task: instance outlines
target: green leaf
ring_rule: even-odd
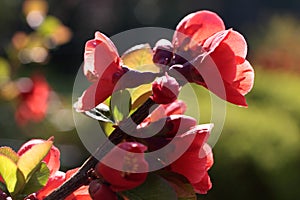
[[[23,175],[19,169],[18,169],[17,165],[13,160],[8,157],[4,155],[0,154],[0,174],[5,182],[8,192],[13,196],[19,192],[23,187],[25,183],[25,179]]]
[[[178,200],[196,200],[197,198],[196,194],[192,186],[187,179],[183,176],[179,174],[173,172],[167,171],[160,171],[159,174],[161,176],[168,181],[175,190],[177,194],[178,198]]]
[[[0,147],[0,154],[7,156],[9,158],[13,161],[15,162],[13,163],[17,163],[17,162],[19,158],[18,154],[11,148],[6,146],[2,147]]]
[[[99,121],[104,122],[114,123],[112,119],[112,117],[108,106],[102,103],[96,107],[88,111],[83,112],[88,116]]]
[[[26,184],[24,190],[21,192],[25,195],[23,196],[26,196],[39,190],[46,185],[50,175],[50,171],[47,166],[46,163],[42,162],[41,162],[38,167],[36,171],[34,172],[29,180]]]
[[[149,44],[141,44],[133,47],[126,51],[121,57],[123,61],[124,64],[130,68],[141,71],[148,71],[158,73],[160,70],[160,68],[154,64],[152,60],[153,54],[152,50]]]
[[[53,143],[52,141],[46,141],[42,143],[32,146],[32,148],[27,151],[21,156],[20,157],[17,163],[17,165],[20,170],[23,174],[27,183],[28,179],[29,180],[31,175],[38,169],[39,165],[44,158],[50,150]]]
[[[140,200],[153,200],[158,199],[156,200],[165,199],[171,199],[169,200],[177,199],[176,193],[174,190],[166,180],[157,175],[149,173],[145,182],[141,185],[134,189],[122,192],[123,195],[129,199]]]
[[[115,122],[118,123],[128,116],[131,108],[131,96],[129,91],[127,90],[121,90],[114,92],[111,97],[110,106],[111,111]]]

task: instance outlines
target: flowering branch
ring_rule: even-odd
[[[95,167],[95,166],[99,161],[98,159],[102,158],[112,149],[112,145],[110,145],[110,142],[115,143],[120,143],[127,134],[122,131],[120,127],[117,127],[111,134],[106,142],[99,147],[93,155],[88,158],[85,162],[79,169],[71,178],[45,198],[44,200],[57,200],[64,199],[74,191],[80,187],[88,182],[89,177],[88,172]],[[149,114],[149,110],[156,104],[151,98],[147,98],[149,99],[133,113],[130,118],[135,124],[140,124]],[[132,123],[127,124],[132,126]]]

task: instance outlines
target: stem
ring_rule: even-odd
[[[108,140],[103,144],[99,147],[97,149],[95,153],[87,159],[75,174],[62,185],[47,196],[44,200],[62,200],[64,199],[77,189],[88,182],[88,171],[93,168],[100,161],[96,158],[103,158],[113,147],[110,142],[117,144],[121,142],[123,137],[126,133],[122,131],[118,126],[111,134],[109,137],[109,141]],[[131,119],[135,124],[135,126],[139,124],[149,115],[149,111],[151,107],[155,105],[155,102],[151,98],[147,98],[149,99],[141,106],[130,116],[128,125],[131,126],[132,124]],[[127,124],[126,121],[123,126]]]

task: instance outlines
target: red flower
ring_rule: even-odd
[[[46,185],[36,193],[37,198],[40,200],[44,199],[49,194],[56,189],[72,176],[78,169],[76,169],[70,170],[65,173],[60,171],[58,171],[60,167],[60,152],[58,148],[53,145],[52,146],[48,154],[47,154],[43,160],[47,165],[50,171],[50,176],[48,180]],[[91,199],[88,192],[88,186],[82,186],[66,198],[66,200],[91,200]],[[45,142],[45,140],[39,139],[32,139],[21,146],[21,147],[17,153],[20,156],[33,147],[34,145],[39,144]]]
[[[48,105],[48,100],[50,91],[50,87],[45,79],[42,75],[34,75],[31,79],[27,78],[22,78],[16,83],[20,93],[19,98],[20,101],[17,108],[15,115],[16,120],[19,125],[24,125],[31,121],[37,122],[41,121],[45,117]]]
[[[139,143],[135,142],[124,142],[119,144],[106,155],[96,166],[95,171],[107,181],[111,184],[110,187],[115,192],[132,189],[138,186],[144,182],[147,176],[148,164],[144,158],[143,152],[147,151],[147,147]],[[114,168],[110,167],[113,166]]]
[[[170,63],[175,65],[169,69],[179,71],[189,82],[194,82],[207,88],[223,99],[235,104],[242,106],[247,106],[246,101],[244,96],[252,89],[254,78],[254,70],[246,59],[247,49],[247,44],[243,36],[239,33],[231,29],[226,30],[222,19],[215,13],[208,11],[198,11],[187,16],[181,20],[176,29],[176,31],[173,37],[174,55],[173,61]],[[220,79],[222,80],[225,90],[221,87],[219,83],[214,83],[214,80],[218,79],[218,75],[220,75]],[[215,65],[218,69],[213,69]]]
[[[79,99],[76,106],[77,110],[82,111],[89,110],[95,107],[102,102],[112,94],[115,86],[117,82],[126,71],[126,70],[121,67],[122,63],[116,48],[110,39],[100,32],[96,32],[94,39],[87,42],[85,46],[84,61],[84,65],[83,69],[85,75],[89,81],[94,82],[82,95]]]
[[[49,152],[45,157],[43,160],[47,165],[50,171],[50,176],[54,176],[57,171],[59,170],[60,166],[60,152],[58,148],[53,145],[52,146]],[[22,155],[30,149],[35,145],[40,144],[45,142],[45,140],[39,139],[32,139],[21,146],[17,153],[20,157]]]
[[[184,143],[191,144],[185,152],[175,161],[170,165],[170,169],[175,172],[181,174],[187,178],[194,188],[195,192],[202,194],[206,194],[209,189],[211,189],[212,185],[209,177],[207,172],[213,164],[213,156],[212,151],[209,145],[205,143],[207,139],[212,126],[211,124],[202,125],[196,126],[192,129],[188,131],[184,134],[174,138],[175,148],[175,152],[169,156],[176,155],[181,152]]]
[[[152,85],[152,90],[153,94],[152,99],[158,104],[167,104],[171,103],[176,100],[179,93],[179,85],[176,80],[175,78],[168,76],[167,72],[165,75],[166,76],[161,77],[155,81]]]

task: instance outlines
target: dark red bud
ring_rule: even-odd
[[[107,185],[103,184],[98,180],[93,180],[89,185],[89,193],[93,200],[117,200],[117,196]]]
[[[156,44],[153,50],[154,51],[153,60],[154,63],[166,66],[167,65],[171,62],[173,55],[173,46],[171,42],[165,39],[160,39]]]

